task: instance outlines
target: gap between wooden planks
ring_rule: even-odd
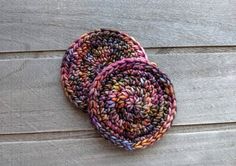
[[[95,129],[92,129],[88,130],[73,130],[61,131],[63,130],[57,131],[36,132],[22,133],[21,133],[0,134],[0,142],[9,142],[7,143],[14,142],[20,142],[37,141],[56,140],[77,139],[79,139],[100,138],[99,134],[97,133]],[[236,130],[236,122],[231,122],[229,123],[208,124],[190,125],[175,125],[170,129],[168,133],[171,134],[183,134],[198,133],[217,132],[226,131],[231,132],[235,130]]]

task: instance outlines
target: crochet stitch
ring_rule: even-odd
[[[61,65],[61,82],[65,93],[69,100],[77,106],[81,111],[87,112],[88,100],[87,96],[90,89],[90,86],[94,79],[101,70],[108,65],[124,58],[138,57],[142,57],[147,58],[144,50],[138,42],[133,38],[124,33],[113,30],[103,29],[92,31],[83,35],[70,46],[66,52]]]
[[[89,94],[89,114],[91,122],[103,137],[109,140],[114,144],[129,150],[144,148],[159,140],[170,127],[175,116],[176,112],[176,100],[173,86],[167,75],[160,71],[155,64],[149,62],[143,58],[127,58],[114,62],[104,69],[97,75],[92,84]]]

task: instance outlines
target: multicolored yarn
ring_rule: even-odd
[[[167,76],[159,70],[155,64],[149,63],[145,58],[128,58],[114,62],[100,72],[96,77],[91,86],[91,89],[89,93],[89,114],[92,123],[103,137],[109,140],[113,143],[128,150],[132,150],[146,147],[159,140],[170,127],[175,116],[176,112],[176,100],[172,83]]]
[[[61,80],[64,91],[69,100],[77,106],[81,111],[87,112],[88,100],[87,96],[90,89],[90,86],[97,74],[101,72],[102,69],[110,64],[115,62],[124,58],[138,57],[142,57],[147,58],[144,50],[138,42],[133,38],[124,33],[113,30],[104,29],[100,29],[92,32],[87,33],[83,35],[70,46],[66,52],[62,62],[61,69]]]

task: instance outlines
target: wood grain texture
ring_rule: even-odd
[[[66,49],[70,43],[83,33],[99,28],[115,28],[126,32],[133,36],[140,41],[143,46],[148,47],[194,46],[231,45],[236,45],[236,12],[235,8],[236,4],[236,0],[228,0],[224,1],[220,0],[209,1],[201,0],[193,0],[189,1],[183,0],[151,0],[147,1],[141,0],[135,1],[131,0],[127,1],[105,0],[89,0],[85,1],[81,0],[49,0],[33,0],[29,1],[25,0],[0,0],[0,51],[10,51],[41,50],[51,50]]]
[[[79,165],[88,166],[92,165],[101,166],[109,165],[120,166],[139,166],[148,165],[152,166],[161,165],[200,165],[213,166],[217,165],[232,166],[236,165],[236,130],[225,130],[221,131],[182,133],[173,133],[169,132],[165,137],[156,144],[148,149],[129,152],[118,148],[105,141],[103,138],[77,139],[56,140],[42,141],[37,142],[33,141],[19,142],[9,142],[0,143],[0,165],[9,166],[29,166],[33,165],[42,166],[50,166]]]
[[[29,59],[20,59],[0,60],[0,66],[1,70],[0,75],[0,102],[1,106],[0,115],[0,125],[1,127],[0,134],[44,132],[55,131],[88,130],[92,129],[86,114],[77,111],[68,101],[64,96],[59,81],[59,71],[61,58],[45,58]],[[236,58],[235,53],[213,53],[203,54],[199,53],[185,54],[154,54],[149,54],[150,60],[158,63],[161,69],[169,75],[173,82],[176,90],[178,111],[177,116],[174,122],[174,126],[183,125],[207,124],[216,123],[223,123],[236,122],[236,67]]]

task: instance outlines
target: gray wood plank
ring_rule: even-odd
[[[29,1],[23,0],[0,0],[0,51],[33,50],[42,50],[65,49],[72,41],[83,33],[98,28],[115,28],[126,32],[138,39],[144,47],[163,47],[217,45],[236,45],[236,14],[235,10],[236,0],[226,1],[216,0],[212,1],[198,0],[193,0],[189,1],[181,0],[177,1],[173,0],[152,0],[148,1],[142,0],[137,1],[95,0],[89,0],[85,1],[81,0],[73,1],[75,0],[49,0],[33,0]]]
[[[0,102],[1,106],[0,113],[0,125],[1,127],[0,134],[17,133],[23,133],[57,131],[86,130],[90,130],[91,126],[86,114],[77,111],[68,101],[64,96],[59,81],[59,70],[61,58],[41,58],[29,59],[20,59],[0,60]],[[150,60],[157,62],[163,71],[167,73],[174,83],[177,97],[178,111],[177,116],[174,122],[174,126],[181,125],[187,125],[236,122],[236,67],[236,58],[235,53],[213,53],[203,54],[199,53],[187,54],[153,54],[149,54]]]
[[[4,60],[0,61],[1,76],[0,77],[0,99],[1,109],[0,113],[1,133],[18,132],[44,131],[70,129],[84,129],[90,128],[87,116],[86,114],[79,112],[67,101],[63,94],[59,79],[59,69],[60,59],[29,59],[27,60]]]
[[[38,166],[71,165],[93,165],[102,166],[106,165],[123,166],[139,166],[148,165],[152,166],[161,165],[199,165],[214,166],[218,165],[231,166],[236,166],[236,129],[232,130],[226,130],[206,132],[174,133],[169,132],[163,139],[153,146],[144,150],[141,150],[130,152],[120,149],[109,143],[102,138],[78,139],[54,140],[34,142],[36,141],[16,142],[4,142],[0,143],[0,165],[8,166],[29,166],[33,165]]]

